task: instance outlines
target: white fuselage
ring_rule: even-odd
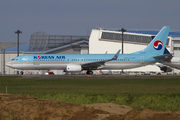
[[[10,67],[15,69],[26,70],[63,70],[65,69],[67,65],[77,65],[85,63],[83,62],[75,62],[77,63],[71,62],[9,62],[5,64]],[[151,64],[153,64],[156,62],[145,62],[141,61],[137,62],[120,62],[116,61],[118,62],[108,62],[103,65],[103,66],[96,68],[99,69],[103,69],[101,70],[105,69],[109,70],[111,69],[115,70],[120,69],[129,69],[143,66]]]

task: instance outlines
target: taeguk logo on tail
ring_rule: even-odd
[[[156,40],[153,45],[154,49],[157,50],[161,50],[163,48],[163,44],[160,40]]]

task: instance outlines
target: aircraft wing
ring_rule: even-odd
[[[96,69],[101,66],[105,64],[104,63],[109,61],[111,60],[106,60],[108,61],[103,61],[93,62],[81,64],[82,68],[85,69]]]
[[[90,69],[93,70],[91,69],[96,69],[101,66],[105,64],[105,62],[112,61],[113,60],[117,60],[118,56],[120,52],[120,50],[118,50],[118,51],[113,57],[113,58],[106,60],[102,61],[98,61],[86,63],[81,64],[81,65],[83,69]]]

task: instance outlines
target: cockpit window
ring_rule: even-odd
[[[13,59],[10,61],[17,61],[19,59]]]

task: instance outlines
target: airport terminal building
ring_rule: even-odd
[[[92,30],[90,36],[75,36],[53,35],[48,35],[47,33],[43,32],[39,32],[33,33],[30,37],[29,43],[27,43],[20,45],[20,55],[31,54],[106,54],[104,53],[110,54],[114,54],[120,49],[122,49],[122,32],[120,31],[115,31],[98,28]],[[126,54],[138,51],[144,49],[150,42],[155,36],[158,32],[159,31],[140,31],[136,30],[138,31],[128,31],[123,33],[123,38],[124,42],[123,47],[124,54]],[[16,70],[10,68],[5,66],[5,63],[17,56],[17,47],[14,42],[10,44],[12,45],[8,45],[11,43],[1,43],[1,52],[0,50],[1,55],[0,64],[1,67],[0,72],[3,74],[16,74]],[[170,32],[169,35],[168,40],[166,44],[166,48],[175,56],[180,58],[180,32]],[[139,67],[141,68],[128,69],[124,70],[125,72],[134,71],[139,71],[148,72],[152,71],[157,72],[161,72],[159,68],[155,65],[147,65],[149,66]],[[31,71],[33,70],[26,70],[25,69],[24,74],[44,74],[48,71],[37,70]],[[102,71],[98,70],[93,73],[96,74],[100,74],[104,73],[113,74],[119,74],[121,70],[117,71],[107,71]],[[56,74],[66,74],[61,70],[49,70],[52,71]],[[179,74],[179,70],[173,68],[173,72],[175,72]],[[82,73],[86,73],[83,70]],[[5,46],[7,47],[2,47],[2,45]],[[14,47],[9,47],[12,46]]]

